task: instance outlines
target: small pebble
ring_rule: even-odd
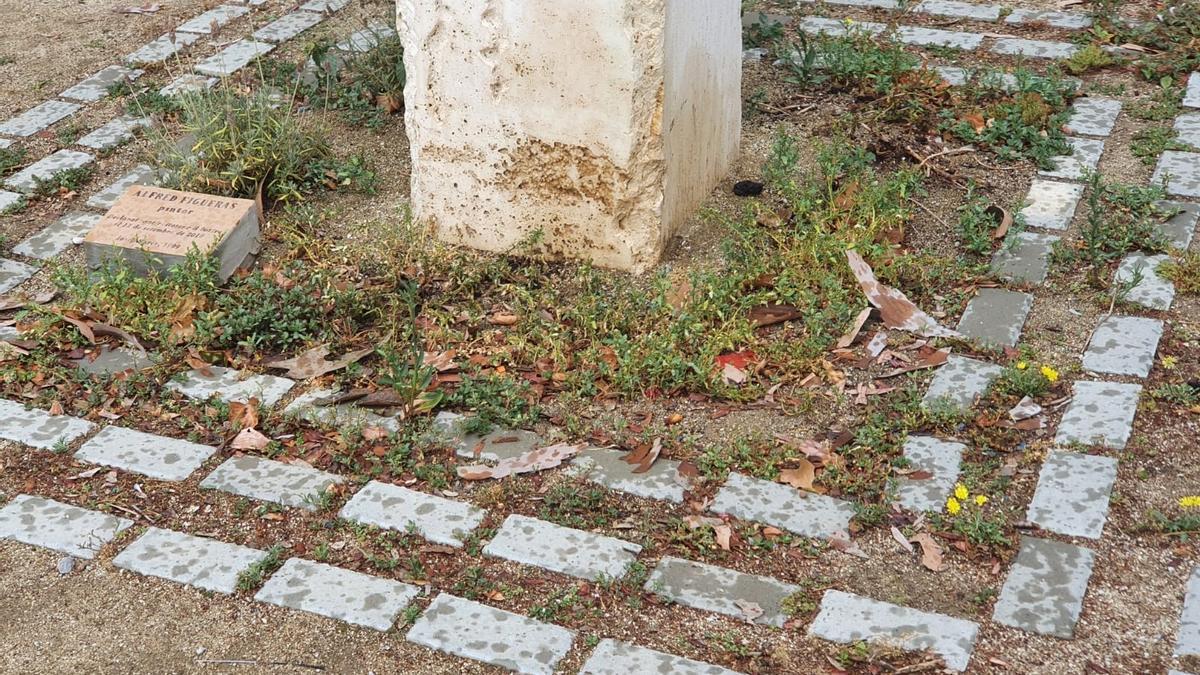
[[[63,576],[70,574],[76,568],[76,560],[70,556],[66,556],[58,561],[57,568],[58,573]]]
[[[84,238],[83,237],[79,237],[78,236],[72,238],[72,244],[77,246],[82,244],[84,242]]]

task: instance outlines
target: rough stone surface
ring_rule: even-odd
[[[640,497],[682,503],[687,481],[678,471],[679,463],[671,460],[658,459],[646,473],[632,473],[635,467],[623,461],[621,452],[600,448],[588,448],[574,459],[569,470],[573,473],[610,489]]]
[[[1106,137],[1112,132],[1122,107],[1121,101],[1116,99],[1096,97],[1077,98],[1072,104],[1072,112],[1065,129],[1068,133],[1090,136]]]
[[[973,406],[976,400],[985,393],[993,380],[1000,375],[1003,369],[997,365],[951,354],[946,364],[937,370],[923,399],[924,406],[946,405],[959,410],[966,410]]]
[[[391,628],[400,612],[420,593],[416,586],[297,558],[291,558],[269,579],[255,596],[256,600],[312,613],[380,631],[386,631]]]
[[[185,73],[175,78],[158,91],[163,96],[175,96],[200,92],[211,88],[216,85],[219,80],[217,77],[213,77],[191,73]]]
[[[978,4],[953,0],[924,0],[914,7],[914,12],[957,18],[971,19],[985,21],[995,21],[1000,18],[1001,10],[1000,5]]]
[[[566,527],[518,514],[509,515],[492,540],[483,550],[485,554],[591,581],[602,578],[615,579],[622,578],[641,550],[641,546],[624,540]]]
[[[5,181],[5,185],[19,192],[29,193],[36,190],[39,180],[48,180],[61,171],[89,166],[96,159],[90,154],[72,150],[62,149],[40,160],[11,176]]]
[[[1013,10],[1005,19],[1006,23],[1019,24],[1041,23],[1054,27],[1068,29],[1083,29],[1092,25],[1092,18],[1083,12],[1070,12],[1019,8]]]
[[[60,444],[69,444],[93,431],[95,425],[84,420],[64,415],[53,415],[40,409],[27,409],[21,404],[6,400],[0,398],[0,438],[45,450],[53,449]]]
[[[1059,444],[1078,443],[1086,445],[1099,445],[1115,449],[1124,449],[1132,430],[1132,424],[1142,386],[1135,384],[1079,380],[1074,383],[1074,396],[1065,412],[1059,425],[1056,440]]]
[[[161,63],[171,58],[201,38],[200,34],[190,33],[167,33],[141,47],[124,58],[125,63],[131,65],[145,65]]]
[[[995,253],[992,260],[991,269],[998,277],[1015,282],[1039,285],[1045,282],[1048,272],[1049,260],[1054,244],[1060,240],[1059,236],[1029,231],[1024,231],[1016,234],[1012,240]]]
[[[49,259],[70,247],[75,239],[85,236],[102,216],[96,214],[81,212],[70,212],[29,237],[13,248],[14,253],[42,260]]]
[[[1056,168],[1049,170],[1039,170],[1039,175],[1052,178],[1059,178],[1069,180],[1082,180],[1091,172],[1095,171],[1102,155],[1104,144],[1103,140],[1068,137],[1067,140],[1073,148],[1072,155],[1049,158]]]
[[[736,0],[613,1],[602,4],[535,0],[516,6],[496,5],[490,0],[463,0],[453,3],[399,0],[398,15],[407,76],[404,117],[412,155],[411,204],[415,217],[430,224],[440,238],[486,250],[506,251],[537,229],[546,233],[543,247],[554,256],[585,258],[605,267],[642,271],[655,265],[672,235],[726,175],[740,148],[742,72],[741,3]]]
[[[239,575],[267,555],[264,551],[158,528],[152,527],[113,559],[113,566],[143,575],[161,578],[209,591],[229,594],[235,592]]]
[[[135,185],[154,185],[158,176],[158,171],[149,165],[141,164],[87,200],[84,204],[90,208],[105,210],[109,209],[128,188]]]
[[[897,39],[902,43],[927,46],[949,47],[964,50],[973,50],[979,47],[983,40],[983,35],[976,33],[962,32],[912,26],[902,26],[896,31]]]
[[[996,40],[991,49],[993,53],[1005,55],[1024,56],[1034,58],[1061,59],[1069,59],[1079,48],[1072,43],[1014,38],[1001,38]]]
[[[926,436],[909,436],[905,441],[903,452],[912,469],[929,472],[932,477],[914,480],[903,477],[897,479],[897,501],[902,507],[914,511],[940,511],[958,479],[963,455],[967,447],[959,442],[946,441]]]
[[[1027,512],[1027,520],[1049,531],[1066,536],[1100,539],[1108,511],[1110,494],[1117,475],[1117,460],[1109,457],[1063,452],[1050,452],[1044,460],[1035,492]]]
[[[527,675],[553,675],[556,665],[570,650],[575,635],[573,631],[441,592],[406,634],[409,641],[444,652],[494,665]]]
[[[0,190],[0,215],[3,215],[5,211],[23,202],[24,196],[18,193],[2,190]]]
[[[250,455],[229,458],[202,481],[199,487],[224,491],[248,498],[315,511],[321,494],[331,485],[343,483],[343,479],[337,475],[305,466],[284,463]]]
[[[741,608],[750,605],[757,605],[763,613],[752,621],[756,623],[781,627],[788,617],[782,606],[784,600],[799,590],[799,587],[772,578],[746,574],[729,569],[672,557],[663,557],[645,584],[647,590],[686,606],[740,618],[750,616]]]
[[[205,59],[195,65],[194,70],[199,73],[216,77],[228,77],[260,57],[274,50],[274,45],[250,40],[240,40],[227,46],[224,50]]]
[[[18,495],[0,510],[0,537],[52,550],[81,559],[93,559],[100,549],[133,523],[129,520],[35,496]]]
[[[120,469],[167,481],[184,481],[215,452],[216,448],[177,439],[159,436],[117,426],[108,426],[82,446],[75,455],[77,459]]]
[[[340,512],[342,518],[393,530],[407,531],[411,529],[432,542],[454,546],[461,546],[463,541],[482,521],[485,515],[484,511],[467,503],[426,494],[394,485],[371,481],[349,500]]]
[[[1184,106],[1195,108],[1200,108],[1200,72],[1194,72],[1189,75],[1184,98],[1182,102]]]
[[[610,639],[603,639],[594,649],[580,671],[580,675],[649,675],[657,673],[663,675],[739,675],[725,668]]]
[[[1162,334],[1162,322],[1155,319],[1125,316],[1109,316],[1097,328],[1082,359],[1082,365],[1087,370],[1098,373],[1145,377],[1151,372],[1158,343]]]
[[[1156,205],[1165,212],[1173,214],[1157,227],[1158,232],[1171,246],[1183,250],[1187,250],[1195,233],[1197,223],[1200,218],[1200,204],[1169,201],[1159,201]]]
[[[99,150],[108,150],[132,140],[138,130],[151,127],[153,122],[149,117],[121,116],[108,122],[81,138],[77,143],[82,146]]]
[[[222,27],[231,21],[250,12],[249,8],[233,5],[222,5],[203,13],[180,25],[176,29],[177,33],[211,34],[216,29]]]
[[[822,598],[820,611],[809,627],[809,634],[839,643],[849,644],[861,641],[876,642],[913,651],[929,651],[942,657],[947,667],[958,672],[966,670],[970,660],[979,626],[972,622],[944,615],[921,611],[836,590],[826,590]]]
[[[983,288],[978,291],[976,295],[968,304],[958,325],[957,330],[964,335],[984,345],[991,347],[1014,347],[1019,341],[1021,332],[1033,303],[1033,296],[1027,293],[993,288]]]
[[[91,375],[102,376],[109,376],[131,370],[141,370],[151,367],[159,361],[156,356],[148,353],[123,346],[115,348],[103,346],[99,350],[80,359],[74,361],[78,368]]]
[[[306,11],[296,11],[286,15],[254,32],[251,36],[258,41],[279,43],[291,39],[322,22],[325,18],[322,14]]]
[[[22,137],[31,136],[51,126],[57,122],[73,114],[82,107],[77,103],[54,100],[48,100],[0,124],[0,134]]]
[[[993,611],[993,618],[996,622],[1030,632],[1071,639],[1081,610],[1094,558],[1092,551],[1073,545],[1023,536],[1018,557],[1009,572]]]
[[[1193,569],[1188,581],[1183,610],[1180,621],[1180,627],[1176,642],[1175,656],[1200,656],[1200,566]]]
[[[1190,112],[1181,114],[1175,119],[1174,126],[1179,141],[1195,147],[1200,147],[1200,112]]]
[[[1170,309],[1175,295],[1175,288],[1173,282],[1157,273],[1159,266],[1171,259],[1166,254],[1148,255],[1140,253],[1131,253],[1124,258],[1119,265],[1115,278],[1117,283],[1122,284],[1132,283],[1140,275],[1140,281],[1129,290],[1125,297],[1125,301],[1143,306],[1151,309],[1164,310]]]
[[[179,378],[167,384],[167,388],[197,400],[207,400],[214,396],[227,403],[238,402],[246,402],[255,397],[263,407],[272,407],[291,390],[296,383],[290,379],[264,374],[253,374],[243,378],[241,372],[233,369],[216,366],[208,366],[207,373],[197,370],[188,371]]]
[[[107,97],[109,87],[121,81],[134,81],[143,74],[142,70],[132,69],[117,65],[112,65],[101,70],[61,93],[60,97],[64,98],[87,102],[95,102]]]
[[[0,258],[0,293],[8,292],[26,280],[36,272],[36,268],[21,262],[2,258]]]
[[[1020,212],[1028,226],[1047,229],[1062,230],[1067,228],[1074,216],[1077,205],[1084,191],[1084,186],[1080,185],[1039,179],[1035,179],[1032,183],[1025,201],[1025,205]]]
[[[1163,180],[1167,178],[1167,185],[1166,189],[1169,194],[1187,197],[1200,197],[1200,153],[1167,150],[1162,153],[1151,181],[1155,184],[1161,184]]]
[[[733,472],[718,492],[710,508],[713,512],[729,514],[741,519],[755,521],[778,527],[803,536],[821,538],[827,538],[839,532],[848,533],[850,520],[855,512],[853,506],[848,502],[823,495],[801,491],[790,486],[760,479]]]

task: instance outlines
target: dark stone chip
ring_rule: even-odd
[[[760,182],[745,180],[734,183],[733,192],[736,196],[745,197],[762,195],[765,186]]]

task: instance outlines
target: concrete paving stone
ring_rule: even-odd
[[[77,367],[90,375],[103,376],[109,376],[131,370],[142,370],[154,366],[158,361],[157,356],[152,354],[126,347],[109,348],[103,345],[98,352],[81,359],[73,361]]]
[[[1193,72],[1188,76],[1186,91],[1182,103],[1183,106],[1195,108],[1200,108],[1200,72]]]
[[[897,501],[904,508],[913,511],[941,511],[959,478],[962,458],[967,446],[960,443],[927,436],[910,436],[906,439],[902,453],[912,469],[924,471],[932,474],[930,478],[912,480],[902,476],[897,479]]]
[[[903,43],[924,46],[930,46],[947,47],[964,50],[973,50],[979,47],[985,36],[975,33],[943,30],[913,26],[900,26],[896,33],[897,40]]]
[[[842,644],[852,644],[862,641],[884,644],[910,651],[929,651],[941,657],[949,669],[959,672],[967,669],[978,632],[977,623],[945,615],[926,612],[831,589],[824,592],[818,614],[809,627],[808,634]]]
[[[2,138],[0,138],[0,149],[4,149],[10,147],[14,142],[14,141]]]
[[[1116,478],[1118,461],[1114,458],[1068,452],[1050,452],[1043,462],[1035,492],[1028,509],[1026,519],[1044,529],[1064,536],[1100,539],[1104,527],[1109,507],[1109,498]]]
[[[112,467],[166,481],[181,481],[186,479],[217,450],[213,447],[115,426],[107,426],[82,446],[74,456],[80,460]]]
[[[610,639],[603,639],[593,650],[580,671],[580,675],[626,675],[658,673],[664,675],[739,675],[725,668]]]
[[[360,427],[378,427],[394,433],[400,429],[400,421],[394,416],[385,416],[369,410],[356,407],[351,404],[342,404],[330,406],[317,406],[317,401],[338,394],[333,390],[318,389],[299,396],[285,408],[284,414],[308,421],[310,424],[341,428]]]
[[[190,19],[176,28],[176,33],[190,33],[208,35],[235,19],[247,14],[250,10],[246,7],[234,5],[221,5]]]
[[[15,326],[10,326],[0,325],[0,340],[8,340],[19,339],[20,333]]]
[[[643,547],[624,540],[566,527],[518,514],[509,515],[492,540],[483,550],[484,554],[595,582],[601,578],[618,579],[624,576]]]
[[[39,497],[21,494],[17,496],[0,510],[0,538],[11,540],[56,551],[79,559],[92,560],[102,547],[113,540],[121,532],[134,524],[129,520]]]
[[[59,97],[86,102],[94,102],[99,101],[107,97],[109,88],[116,83],[123,81],[135,81],[145,72],[138,69],[133,69],[118,65],[111,65],[101,70],[61,93]]]
[[[1200,149],[1200,111],[1181,114],[1175,118],[1174,127],[1179,141]]]
[[[1060,444],[1080,443],[1086,445],[1098,445],[1114,449],[1124,449],[1132,430],[1132,425],[1142,385],[1110,382],[1081,380],[1074,383],[1074,396],[1063,416],[1058,428],[1056,442]]]
[[[961,86],[966,84],[970,77],[970,71],[964,68],[949,66],[934,66],[933,69],[946,83],[952,86]]]
[[[732,515],[740,519],[765,523],[806,537],[827,538],[837,533],[849,533],[849,521],[855,513],[852,503],[823,495],[802,491],[790,486],[732,472],[718,492],[710,507],[713,512]]]
[[[58,173],[66,170],[86,167],[94,162],[95,157],[88,153],[64,149],[56,152],[40,160],[11,176],[5,181],[5,185],[14,190],[25,193],[30,193],[36,190],[39,180],[48,180]]]
[[[296,11],[285,15],[273,22],[259,29],[251,35],[254,39],[266,42],[280,43],[291,39],[319,24],[324,20],[324,14],[306,11]]]
[[[645,473],[633,473],[635,466],[623,461],[624,453],[603,448],[589,447],[582,452],[570,463],[569,472],[610,489],[648,499],[655,499],[682,504],[688,481],[679,471],[679,462],[660,458]]]
[[[195,93],[210,89],[217,84],[219,78],[191,73],[186,73],[175,78],[158,91],[163,96],[176,96]]]
[[[264,551],[154,527],[150,528],[112,560],[115,567],[143,575],[156,577],[195,587],[207,591],[230,594],[236,590],[239,575],[267,556]]]
[[[128,188],[136,185],[143,186],[156,184],[159,172],[152,166],[145,164],[136,166],[129,172],[87,200],[84,205],[90,208],[105,210],[109,209]]]
[[[1073,637],[1074,628],[1080,614],[1094,559],[1093,552],[1085,548],[1063,543],[1029,537],[1022,537],[1019,554],[1009,573],[994,607],[993,618],[996,622],[1029,632],[1069,639]]]
[[[1187,250],[1195,233],[1200,214],[1200,204],[1171,201],[1160,201],[1155,204],[1159,209],[1167,213],[1172,214],[1157,227],[1158,233],[1172,246],[1181,250]]]
[[[4,190],[0,190],[0,215],[24,202],[25,197],[21,194]]]
[[[108,122],[80,139],[77,143],[82,146],[100,150],[109,150],[132,140],[138,130],[151,127],[153,123],[149,117],[126,116],[120,116]]]
[[[1160,275],[1157,269],[1172,258],[1165,254],[1147,255],[1140,253],[1130,253],[1122,260],[1118,267],[1115,279],[1118,284],[1129,284],[1139,280],[1125,296],[1125,301],[1156,310],[1168,310],[1172,305],[1175,293],[1175,287],[1172,281]]]
[[[55,221],[45,228],[35,233],[14,247],[12,252],[28,257],[44,260],[52,258],[73,245],[73,241],[86,235],[102,217],[98,214],[75,211],[68,213]]]
[[[376,22],[354,32],[345,40],[337,44],[334,48],[340,51],[352,53],[364,53],[371,50],[383,40],[396,37],[397,33],[393,25],[383,22]]]
[[[1162,153],[1151,181],[1154,185],[1166,183],[1166,191],[1171,195],[1187,197],[1200,197],[1200,153],[1168,150]]]
[[[297,558],[290,558],[271,576],[255,596],[258,601],[307,612],[380,631],[387,631],[393,626],[398,615],[421,591],[416,586]]]
[[[559,661],[570,651],[575,635],[573,631],[441,592],[417,620],[405,637],[408,641],[450,654],[478,661],[527,675],[551,675]]]
[[[844,36],[852,32],[859,33],[878,34],[887,28],[884,24],[872,22],[855,22],[849,23],[843,20],[811,16],[806,16],[800,21],[799,26],[802,31],[809,34],[836,37]]]
[[[1054,244],[1060,240],[1059,236],[1027,231],[1018,233],[994,254],[991,264],[992,273],[1003,279],[1013,282],[1039,285],[1045,282],[1048,272],[1049,260]]]
[[[985,394],[994,379],[1000,375],[1003,369],[997,365],[951,354],[946,364],[937,370],[923,399],[923,403],[926,407],[934,405],[945,405],[964,412],[972,407],[978,398]]]
[[[1024,77],[1018,76],[1017,74],[998,71],[993,69],[985,69],[980,71],[978,78],[978,83],[980,87],[999,89],[1006,92],[1012,92],[1021,88]],[[1077,90],[1082,87],[1082,80],[1074,77],[1063,77],[1061,81],[1070,84]],[[1041,76],[1032,73],[1027,76],[1031,80],[1035,80]]]
[[[745,619],[751,616],[742,607],[755,605],[762,610],[762,614],[753,619],[754,623],[781,627],[788,617],[783,607],[784,600],[799,591],[800,587],[772,578],[747,574],[720,567],[672,557],[663,557],[645,583],[645,589],[679,604],[697,609]]]
[[[446,411],[437,414],[433,423],[433,430],[438,440],[450,444],[455,450],[457,456],[466,459],[494,462],[517,457],[542,446],[541,438],[538,434],[524,430],[496,429],[485,434],[464,434],[464,426],[469,418],[463,415]]]
[[[1082,12],[1074,12],[1028,9],[1014,9],[1005,19],[1006,23],[1017,24],[1034,24],[1039,23],[1058,28],[1069,29],[1082,29],[1092,26],[1092,17]]]
[[[330,13],[339,11],[345,7],[349,2],[349,0],[310,0],[298,8],[301,10],[315,12],[328,12]]]
[[[310,467],[280,462],[252,455],[245,455],[228,458],[199,484],[201,488],[218,490],[249,498],[316,512],[320,497],[331,485],[345,482],[340,476]]]
[[[77,112],[82,106],[76,103],[54,100],[48,100],[0,124],[0,134],[21,137],[29,137],[51,126],[57,122]]]
[[[1068,137],[1067,141],[1072,147],[1073,153],[1068,156],[1051,157],[1050,162],[1054,165],[1054,169],[1038,171],[1040,176],[1051,178],[1059,178],[1067,180],[1082,180],[1089,174],[1096,170],[1103,152],[1104,144],[1103,140]]]
[[[201,36],[195,33],[167,33],[146,44],[124,57],[123,61],[129,65],[148,65],[161,63],[169,59],[199,40]]]
[[[1180,620],[1180,628],[1177,638],[1174,653],[1178,657],[1195,656],[1200,656],[1200,566],[1196,566],[1188,579],[1184,605]]]
[[[0,293],[4,293],[9,291],[21,284],[35,273],[37,269],[22,262],[0,258]]]
[[[66,415],[52,415],[46,411],[34,408],[27,409],[24,405],[0,398],[0,438],[45,450],[52,450],[61,444],[67,445],[92,432],[96,425],[84,420]]]
[[[404,532],[412,530],[431,542],[459,547],[467,537],[482,521],[486,514],[483,510],[464,502],[444,498],[377,481],[371,481],[349,500],[340,512],[342,518],[383,528]]]
[[[1082,366],[1090,372],[1141,377],[1148,376],[1152,368],[1159,341],[1162,335],[1163,325],[1161,321],[1149,318],[1126,316],[1108,316],[1096,329],[1082,358]]]
[[[1064,59],[1070,58],[1080,48],[1072,43],[1014,38],[998,38],[991,48],[992,53],[1005,55],[1024,56],[1033,58]]]
[[[828,4],[857,7],[887,9],[898,9],[900,6],[899,0],[823,0]]]
[[[1065,131],[1072,134],[1106,137],[1111,134],[1122,107],[1121,101],[1117,99],[1098,97],[1087,97],[1074,100],[1071,107],[1071,115],[1066,126]]]
[[[199,73],[216,77],[228,77],[260,57],[274,50],[274,45],[250,40],[240,40],[231,44],[220,52],[207,58],[195,65],[194,70]]]
[[[216,366],[209,366],[206,373],[199,370],[192,370],[181,374],[167,385],[168,388],[192,399],[203,401],[215,397],[226,403],[239,402],[244,403],[255,397],[263,407],[272,407],[288,393],[295,384],[294,380],[265,374],[250,374],[244,377],[242,372],[234,369]]]
[[[1014,347],[1019,342],[1021,333],[1033,303],[1033,296],[1027,293],[995,288],[981,288],[968,304],[957,327],[959,332],[983,345],[991,347]]]
[[[1020,212],[1028,226],[1047,229],[1062,230],[1067,228],[1074,216],[1077,205],[1084,191],[1084,185],[1037,179],[1033,179],[1024,206]]]
[[[984,21],[997,21],[1001,14],[1001,5],[978,4],[953,0],[924,0],[915,6],[913,11],[927,14]]]

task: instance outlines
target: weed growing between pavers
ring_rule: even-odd
[[[1146,187],[1106,182],[1099,173],[1091,173],[1087,179],[1087,212],[1079,241],[1073,244],[1056,243],[1052,256],[1053,263],[1061,269],[1086,269],[1090,283],[1098,288],[1107,288],[1111,278],[1109,266],[1127,253],[1133,251],[1158,252],[1166,250],[1167,245],[1156,226],[1171,215],[1155,205],[1167,195],[1161,186],[1151,185]]]
[[[27,151],[24,145],[19,144],[15,144],[8,147],[0,148],[0,177],[4,177],[20,168],[24,165],[27,155]]]
[[[403,60],[403,44],[398,36],[378,34],[373,37],[374,44],[364,51],[348,53],[335,49],[331,42],[320,42],[309,47],[306,53],[312,61],[311,69],[298,75],[296,66],[287,62],[271,61],[265,79],[287,89],[295,89],[296,93],[316,107],[339,111],[347,122],[379,131],[404,108],[403,92],[406,76]]]
[[[1195,49],[1200,36],[1200,3],[1195,0],[1185,0],[1170,3],[1153,21],[1129,21],[1120,16],[1121,3],[1116,0],[1102,0],[1091,5],[1095,24],[1089,34],[1095,43],[1105,45],[1133,44],[1148,48],[1149,52],[1139,52],[1133,59],[1134,71],[1150,82],[1170,82],[1200,68],[1200,50]]]
[[[44,198],[64,193],[73,193],[79,191],[91,178],[94,173],[94,167],[90,166],[79,167],[61,170],[48,177],[35,177],[35,186],[32,194],[38,198]]]

